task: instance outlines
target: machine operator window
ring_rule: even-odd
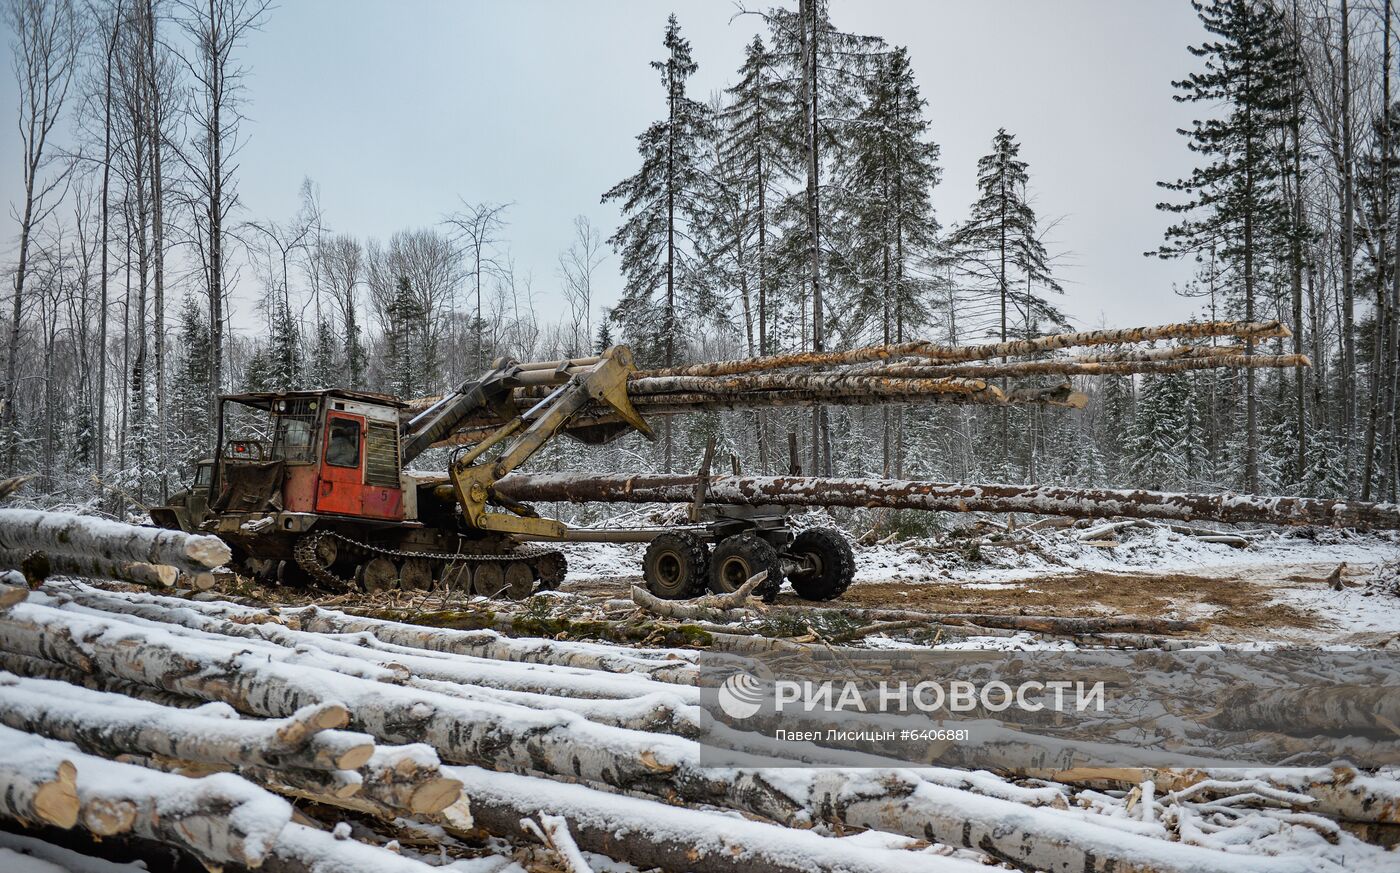
[[[338,418],[332,418],[329,422],[329,433],[325,457],[326,463],[336,466],[357,468],[360,463],[360,440],[361,426],[358,420]]]
[[[315,458],[314,436],[316,419],[316,401],[295,399],[290,401],[280,401],[274,408],[275,436],[272,457],[290,462],[313,462]]]

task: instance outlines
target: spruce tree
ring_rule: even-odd
[[[610,322],[610,313],[605,313],[603,318],[600,322],[597,332],[594,348],[595,354],[601,354],[614,345]]]
[[[282,391],[303,388],[303,374],[300,332],[284,299],[279,294],[270,304],[267,341],[259,346],[250,359],[245,370],[245,385],[249,391]]]
[[[618,183],[603,196],[603,202],[618,200],[627,219],[609,241],[620,257],[626,285],[612,315],[645,364],[674,365],[676,358],[677,292],[692,262],[687,230],[700,211],[702,144],[713,128],[708,107],[686,95],[686,82],[697,70],[688,41],[681,36],[676,16],[670,15],[663,40],[666,57],[650,65],[658,71],[666,95],[667,117],[652,124],[637,138],[642,164],[637,173]]]
[[[727,90],[730,102],[720,115],[719,159],[725,165],[739,208],[737,225],[726,236],[731,245],[745,247],[752,253],[746,263],[755,293],[757,330],[756,354],[771,354],[770,307],[774,297],[774,216],[782,194],[782,183],[793,177],[790,150],[784,148],[785,120],[793,111],[790,91],[782,86],[776,58],[757,34],[746,49],[738,83]]]
[[[386,345],[384,385],[388,392],[400,398],[412,398],[423,388],[422,357],[418,327],[422,321],[421,307],[407,276],[398,276],[394,294],[387,308],[387,322],[384,339]]]
[[[1028,165],[1019,158],[1020,144],[1003,127],[993,138],[991,152],[979,159],[977,182],[980,198],[972,205],[969,217],[954,229],[948,241],[961,266],[982,292],[996,300],[996,324],[993,334],[1003,342],[1013,337],[1013,320],[1019,310],[1022,337],[1039,333],[1043,322],[1057,328],[1066,325],[1065,317],[1036,287],[1058,294],[1064,291],[1052,275],[1049,255],[1040,239],[1038,219],[1026,196],[1029,183]]]
[[[877,322],[883,343],[903,342],[908,331],[927,321],[924,290],[927,282],[915,275],[911,264],[932,252],[938,228],[929,198],[939,179],[938,146],[926,138],[929,126],[906,49],[900,47],[879,59],[875,75],[867,81],[864,107],[851,127],[850,158],[845,189],[852,229],[852,255],[844,266],[854,293],[847,315],[860,322]],[[902,436],[903,410],[883,410],[883,473],[901,476],[904,443]]]
[[[658,71],[666,95],[667,117],[652,124],[637,138],[642,164],[637,173],[618,183],[602,196],[604,202],[619,200],[627,219],[609,240],[620,258],[626,285],[612,315],[643,364],[672,366],[677,360],[678,310],[686,301],[679,299],[694,264],[689,232],[701,213],[703,188],[702,153],[705,140],[713,134],[713,120],[708,106],[686,95],[687,80],[698,70],[688,41],[682,37],[676,15],[668,17],[663,43],[667,56],[650,64]],[[669,417],[663,427],[667,472],[673,465],[673,444]]]
[[[318,320],[316,327],[316,340],[312,350],[308,375],[309,387],[327,388],[334,387],[348,387],[346,383],[347,369],[341,365],[339,358],[340,346],[331,323],[325,318]]]
[[[853,221],[857,268],[852,278],[858,290],[857,306],[880,324],[883,342],[903,342],[908,327],[920,324],[926,312],[920,290],[924,282],[913,275],[910,263],[933,247],[938,229],[931,203],[931,192],[939,180],[939,147],[927,139],[929,123],[924,116],[925,100],[920,96],[906,49],[901,47],[882,58],[867,86],[865,105],[851,127],[850,166],[846,187]]]
[[[831,209],[824,193],[833,181],[833,168],[841,166],[844,146],[849,139],[848,127],[859,112],[862,86],[877,57],[887,49],[882,39],[839,31],[829,19],[829,0],[799,0],[796,10],[777,7],[767,11],[772,49],[784,74],[782,83],[788,92],[789,115],[785,137],[793,165],[805,176],[805,187],[790,194],[779,207],[779,219],[785,227],[778,254],[786,268],[782,286],[794,291],[795,307],[810,327],[796,340],[816,352],[828,348],[827,321],[834,307],[829,300],[830,253],[847,248],[829,237],[839,236],[846,217]],[[826,423],[825,406],[813,410],[811,443],[813,471],[831,472],[830,428]]]
[[[991,152],[978,161],[978,196],[967,219],[953,230],[948,244],[961,270],[972,279],[975,293],[995,301],[995,324],[991,333],[1004,343],[1012,337],[1013,315],[1020,308],[1022,337],[1038,334],[1044,321],[1055,327],[1065,326],[1066,318],[1037,288],[1060,295],[1063,290],[1052,274],[1049,256],[1040,238],[1038,218],[1027,200],[1029,177],[1027,164],[1019,158],[1020,144],[1003,127],[993,138]],[[999,416],[998,437],[1001,459],[1009,465],[1011,457],[1010,412],[1004,408]]]
[[[1182,217],[1165,231],[1165,244],[1152,254],[1167,258],[1199,254],[1212,247],[1235,268],[1228,274],[1231,310],[1248,321],[1255,321],[1259,289],[1264,287],[1266,265],[1257,253],[1272,247],[1289,229],[1289,211],[1280,185],[1284,167],[1276,143],[1285,142],[1294,111],[1290,90],[1296,58],[1279,12],[1270,4],[1253,0],[1192,0],[1203,26],[1214,38],[1189,50],[1205,62],[1204,69],[1173,83],[1180,102],[1201,103],[1210,108],[1211,117],[1194,121],[1185,134],[1190,150],[1206,160],[1186,178],[1158,185],[1186,196],[1183,201],[1159,203],[1158,208]],[[1244,488],[1259,490],[1258,427],[1254,370],[1245,373]],[[1247,351],[1253,352],[1253,341],[1246,342]]]
[[[1127,444],[1127,468],[1135,486],[1160,490],[1170,490],[1182,487],[1190,480],[1195,453],[1191,387],[1189,379],[1181,374],[1150,374],[1144,377],[1132,420],[1132,424]]]
[[[175,431],[173,443],[177,460],[190,460],[207,452],[213,444],[213,417],[210,399],[210,362],[211,338],[205,314],[206,307],[191,296],[185,296],[179,315],[178,344],[180,351],[171,383],[171,398]]]

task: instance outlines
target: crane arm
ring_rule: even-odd
[[[449,471],[453,490],[470,527],[544,539],[562,539],[567,529],[561,522],[537,517],[529,507],[504,499],[494,493],[494,483],[522,465],[565,427],[573,416],[593,401],[610,408],[629,425],[654,440],[652,429],[634,408],[627,393],[628,375],[635,370],[630,351],[624,346],[615,346],[588,362],[562,362],[552,371],[537,369],[523,373],[552,373],[564,381],[528,410],[516,416],[453,461]],[[480,460],[487,451],[504,443],[504,449],[491,461]],[[511,514],[488,511],[488,502],[507,506]],[[549,384],[541,376],[531,384]],[[520,371],[510,381],[520,378]]]

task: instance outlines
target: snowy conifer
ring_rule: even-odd
[[[686,95],[686,83],[697,70],[688,41],[682,37],[676,15],[669,16],[663,41],[667,56],[650,64],[658,71],[666,96],[666,116],[636,137],[642,162],[639,171],[616,185],[603,195],[603,202],[618,200],[627,219],[609,240],[620,257],[626,286],[612,314],[641,363],[672,365],[677,358],[678,310],[685,303],[677,298],[693,259],[688,230],[700,211],[702,145],[713,129],[709,107]]]
[[[1182,216],[1179,222],[1165,230],[1165,244],[1155,254],[1165,258],[1199,253],[1214,247],[1234,268],[1227,277],[1231,313],[1251,322],[1258,314],[1257,298],[1267,264],[1261,253],[1289,231],[1289,213],[1280,182],[1284,166],[1274,145],[1284,138],[1294,113],[1290,97],[1291,67],[1296,59],[1281,14],[1270,4],[1245,0],[1198,0],[1192,3],[1204,27],[1214,38],[1190,51],[1206,61],[1204,69],[1176,82],[1178,102],[1203,103],[1211,112],[1184,131],[1190,150],[1207,161],[1182,180],[1158,183],[1165,189],[1186,195],[1184,201],[1159,203],[1157,208]],[[1254,492],[1259,487],[1258,434],[1254,370],[1245,374],[1244,486]]]

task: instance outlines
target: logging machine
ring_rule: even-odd
[[[758,572],[769,574],[759,593],[771,599],[785,578],[804,599],[829,600],[845,592],[855,571],[852,551],[842,535],[830,527],[793,532],[785,507],[709,507],[698,488],[689,526],[609,530],[571,527],[497,493],[494,485],[561,433],[589,444],[602,444],[634,430],[652,439],[651,428],[633,407],[626,387],[634,367],[629,349],[616,345],[597,357],[533,363],[499,360],[483,375],[467,382],[411,417],[405,403],[385,395],[339,389],[250,393],[221,396],[216,414],[218,457],[198,463],[193,487],[151,513],[161,527],[212,532],[228,542],[241,569],[264,579],[373,591],[395,587],[425,589],[440,586],[491,596],[522,598],[562,583],[567,566],[562,551],[538,543],[573,541],[647,542],[642,574],[651,592],[669,600],[735,590]],[[408,465],[470,417],[485,411],[503,424],[473,445],[455,450],[445,474],[408,470]],[[549,393],[527,408],[516,406],[514,388],[545,386]],[[607,423],[578,422],[581,412],[613,412]]]

